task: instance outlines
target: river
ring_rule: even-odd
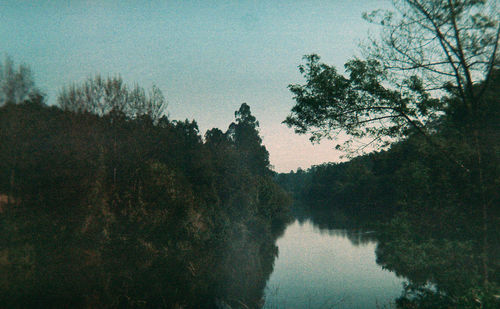
[[[286,228],[283,235],[277,241],[279,256],[275,261],[274,270],[269,279],[265,291],[266,300],[264,308],[392,308],[394,299],[401,295],[404,278],[399,278],[392,272],[382,269],[376,262],[375,250],[377,243],[371,232],[363,232],[351,230],[319,228],[308,220],[301,222],[296,220]]]

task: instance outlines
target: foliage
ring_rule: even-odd
[[[86,86],[103,93],[80,104],[81,109],[47,107],[41,97],[0,107],[0,234],[4,236],[0,242],[0,307],[176,307],[211,308],[217,303],[258,307],[277,252],[274,241],[288,218],[287,205],[288,197],[269,177],[267,154],[256,129],[256,121],[245,103],[240,110],[245,110],[244,117],[238,117],[226,134],[217,129],[210,130],[204,143],[194,121],[171,121],[165,116],[155,119],[153,114],[130,113],[128,107],[131,94],[119,79],[94,80],[61,96],[72,93],[82,100]]]
[[[317,141],[323,138],[335,138],[342,132],[351,137],[341,148],[356,152],[377,145],[393,144],[390,150],[358,158],[347,163],[312,168],[305,179],[309,179],[310,187],[304,189],[301,196],[317,202],[325,207],[362,214],[364,209],[384,213],[381,217],[393,220],[385,226],[378,253],[382,265],[408,277],[411,283],[398,305],[410,307],[483,307],[494,306],[493,295],[498,294],[498,238],[499,199],[498,186],[500,161],[498,143],[500,128],[498,124],[499,108],[498,51],[500,23],[496,1],[456,0],[440,1],[394,0],[394,11],[376,11],[365,15],[365,19],[382,27],[380,40],[372,40],[365,48],[366,59],[355,59],[345,63],[346,75],[337,73],[335,68],[320,62],[317,55],[305,56],[306,64],[299,66],[306,83],[289,86],[296,102],[285,122],[299,133],[311,133],[311,140]],[[357,148],[351,146],[355,139],[362,145]]]
[[[384,86],[388,81],[388,74],[377,60],[352,60],[345,65],[348,77],[338,74],[335,68],[319,62],[320,58],[316,55],[304,56],[307,63],[298,67],[307,82],[303,85],[290,85],[289,87],[294,96],[296,103],[291,113],[283,123],[295,128],[296,133],[302,134],[310,132],[312,141],[318,141],[323,138],[332,138],[343,132],[354,138],[372,137],[373,141],[388,141],[384,138],[400,137],[407,134],[410,128],[423,130],[423,125],[418,119],[432,120],[431,113],[443,107],[440,101],[432,98],[419,87],[411,87],[405,93]],[[419,83],[415,79],[406,83]],[[353,141],[349,140],[347,146]]]
[[[246,103],[243,103],[238,111],[235,112],[236,122],[230,125],[227,133],[229,138],[243,154],[242,161],[260,175],[269,175],[269,154],[262,144],[262,140],[259,135],[258,131],[259,123],[253,115],[251,115],[250,108]]]
[[[356,151],[378,142],[390,142],[391,138],[407,136],[411,129],[426,137],[428,142],[442,151],[444,156],[466,169],[473,168],[462,164],[451,154],[443,150],[443,146],[432,139],[433,129],[432,122],[444,114],[446,107],[461,108],[467,118],[469,130],[476,130],[481,121],[480,116],[482,109],[483,96],[493,85],[491,75],[498,66],[497,50],[500,32],[500,23],[495,1],[475,1],[452,0],[444,1],[394,0],[395,12],[376,11],[365,15],[366,19],[382,26],[382,37],[367,46],[367,60],[355,59],[346,63],[347,78],[337,72],[335,68],[319,62],[319,55],[305,56],[306,64],[298,67],[307,83],[289,86],[296,102],[291,113],[284,122],[301,134],[310,132],[312,141],[334,137],[342,131],[362,143]],[[444,92],[457,99],[449,102],[442,97]],[[350,147],[352,139],[344,146]]]
[[[346,215],[351,223],[364,227],[377,226],[379,231],[377,257],[379,264],[410,280],[404,294],[398,301],[398,306],[404,308],[495,307],[499,284],[499,246],[499,211],[498,176],[500,164],[499,150],[497,142],[500,130],[498,123],[498,87],[492,87],[484,95],[482,119],[478,135],[482,140],[481,154],[489,159],[484,163],[482,191],[489,206],[488,218],[484,220],[484,210],[478,200],[477,172],[468,172],[453,162],[442,156],[442,152],[431,146],[422,136],[414,135],[399,143],[392,145],[390,149],[355,158],[348,162],[324,164],[307,170],[278,176],[278,182],[293,193],[296,198],[321,222],[329,220],[343,226],[339,219]],[[464,124],[463,112],[456,105],[450,104],[445,114],[434,127],[435,132],[432,138],[446,147],[444,149],[469,166],[473,166],[473,149],[468,142],[471,133]],[[492,75],[493,84],[498,85],[497,72]],[[488,282],[484,284],[485,272],[488,276]],[[486,234],[483,228],[485,222],[488,227]],[[484,236],[487,240],[487,246],[484,250]]]

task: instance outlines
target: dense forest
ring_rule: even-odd
[[[58,106],[46,106],[43,94],[35,88],[28,70],[6,61],[4,65],[0,115],[0,307],[204,307],[211,308],[220,305],[258,307],[262,300],[265,283],[272,270],[277,251],[274,241],[289,219],[288,206],[290,199],[280,187],[273,182],[267,152],[258,134],[258,123],[247,104],[242,104],[226,132],[216,129],[209,130],[202,138],[195,121],[177,121],[168,119],[162,112],[165,106],[161,92],[154,87],[149,93],[140,87],[128,88],[120,78],[90,78],[85,83],[64,88],[58,99]]]

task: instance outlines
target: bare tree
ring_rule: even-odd
[[[0,63],[0,106],[1,106],[7,103],[20,103],[33,97],[42,95],[40,91],[36,87],[29,67],[24,65],[20,65],[16,68],[13,61],[8,57],[6,57],[3,63]]]
[[[58,104],[62,109],[77,112],[85,112],[94,113],[98,115],[105,115],[111,112],[121,112],[132,118],[147,115],[156,122],[164,114],[167,104],[163,95],[159,89],[154,85],[147,95],[145,90],[137,85],[130,91],[120,76],[104,79],[99,74],[93,78],[87,79],[83,84],[79,85],[74,84],[61,90],[57,100]]]
[[[153,119],[157,120],[162,116],[166,108],[167,104],[163,95],[160,89],[155,85],[152,86],[152,88],[147,95],[143,88],[142,88],[137,85],[135,85],[134,89],[129,93],[128,102],[128,108],[130,113],[137,116],[144,115],[149,115]]]
[[[422,88],[428,91],[442,90],[455,91],[472,116],[479,109],[480,99],[490,85],[491,73],[500,65],[497,51],[500,32],[500,21],[499,0],[393,0],[395,11],[377,11],[363,15],[368,21],[379,24],[383,29],[381,38],[367,45],[365,50],[368,57],[378,60],[391,75],[391,79],[397,87],[405,87],[404,81],[410,76],[418,76],[423,83]],[[482,87],[473,87],[480,82]]]

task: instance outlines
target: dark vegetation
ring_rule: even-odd
[[[15,68],[8,60],[0,68],[0,262],[0,307],[225,307],[260,307],[265,282],[271,272],[277,251],[274,242],[288,220],[288,196],[273,181],[267,152],[258,134],[258,123],[247,104],[242,104],[226,132],[214,128],[201,137],[195,121],[173,121],[164,116],[165,101],[159,89],[128,88],[120,78],[96,78],[62,89],[57,107],[46,106],[26,67]],[[306,83],[290,85],[296,103],[285,123],[301,134],[309,133],[313,142],[345,133],[350,139],[337,147],[358,154],[371,147],[379,151],[353,158],[350,162],[326,164],[274,177],[295,196],[295,214],[302,219],[309,213],[325,226],[336,224],[377,228],[377,263],[409,280],[396,305],[401,308],[499,308],[500,290],[500,72],[498,53],[500,22],[495,0],[394,0],[394,12],[375,11],[364,17],[382,28],[382,37],[367,44],[364,59],[354,59],[345,64],[345,75],[321,61],[318,55],[305,56],[306,63],[299,67]]]
[[[405,292],[397,301],[398,306],[404,308],[498,308],[500,300],[500,195],[500,70],[497,53],[500,34],[500,22],[494,1],[451,0],[445,1],[395,0],[393,12],[377,11],[366,15],[365,19],[382,27],[382,38],[371,41],[365,49],[366,59],[354,59],[345,64],[346,75],[338,73],[335,68],[321,62],[318,55],[305,56],[306,63],[298,67],[306,83],[290,85],[296,103],[285,122],[298,133],[309,133],[313,141],[335,137],[342,132],[351,138],[337,147],[358,155],[364,149],[391,145],[390,149],[361,156],[345,163],[319,165],[308,170],[279,175],[278,179],[315,217],[325,221],[325,216],[331,214],[338,221],[353,221],[359,225],[379,226],[378,264],[409,279]]]
[[[43,96],[33,85],[23,88],[9,77],[18,76],[17,81],[30,81],[30,75],[6,62],[5,67],[10,73],[3,76],[3,100],[0,104],[0,278],[0,307],[124,307],[210,308],[224,304],[239,307],[258,307],[277,252],[274,242],[287,221],[289,197],[272,180],[267,151],[260,141],[257,120],[251,115],[249,105],[243,104],[235,114],[236,118],[227,131],[209,130],[202,139],[195,121],[173,121],[162,115],[164,101],[160,91],[154,89],[148,94],[140,87],[128,90],[119,78],[103,80],[99,77],[63,90],[59,98],[59,107],[45,105]]]
[[[402,276],[408,278],[410,283],[406,288],[406,294],[397,301],[401,308],[478,307],[493,308],[497,305],[500,281],[500,206],[499,186],[500,152],[499,144],[500,138],[500,76],[495,71],[491,82],[494,86],[486,93],[479,133],[482,157],[487,158],[483,164],[484,193],[488,203],[487,234],[483,229],[484,223],[483,210],[478,201],[477,175],[466,171],[444,156],[417,133],[411,133],[406,140],[393,144],[390,149],[360,156],[343,163],[328,163],[312,167],[307,170],[299,170],[277,175],[277,181],[295,197],[293,212],[297,217],[311,218],[318,226],[353,227],[377,230],[379,243],[377,250],[378,263]],[[465,126],[462,112],[450,108],[445,115],[435,122],[432,138],[440,142],[447,151],[466,164],[471,164],[473,152],[464,138],[471,133]],[[487,254],[486,274],[489,280],[484,285],[483,254]],[[483,246],[483,237],[487,238],[486,253]]]

